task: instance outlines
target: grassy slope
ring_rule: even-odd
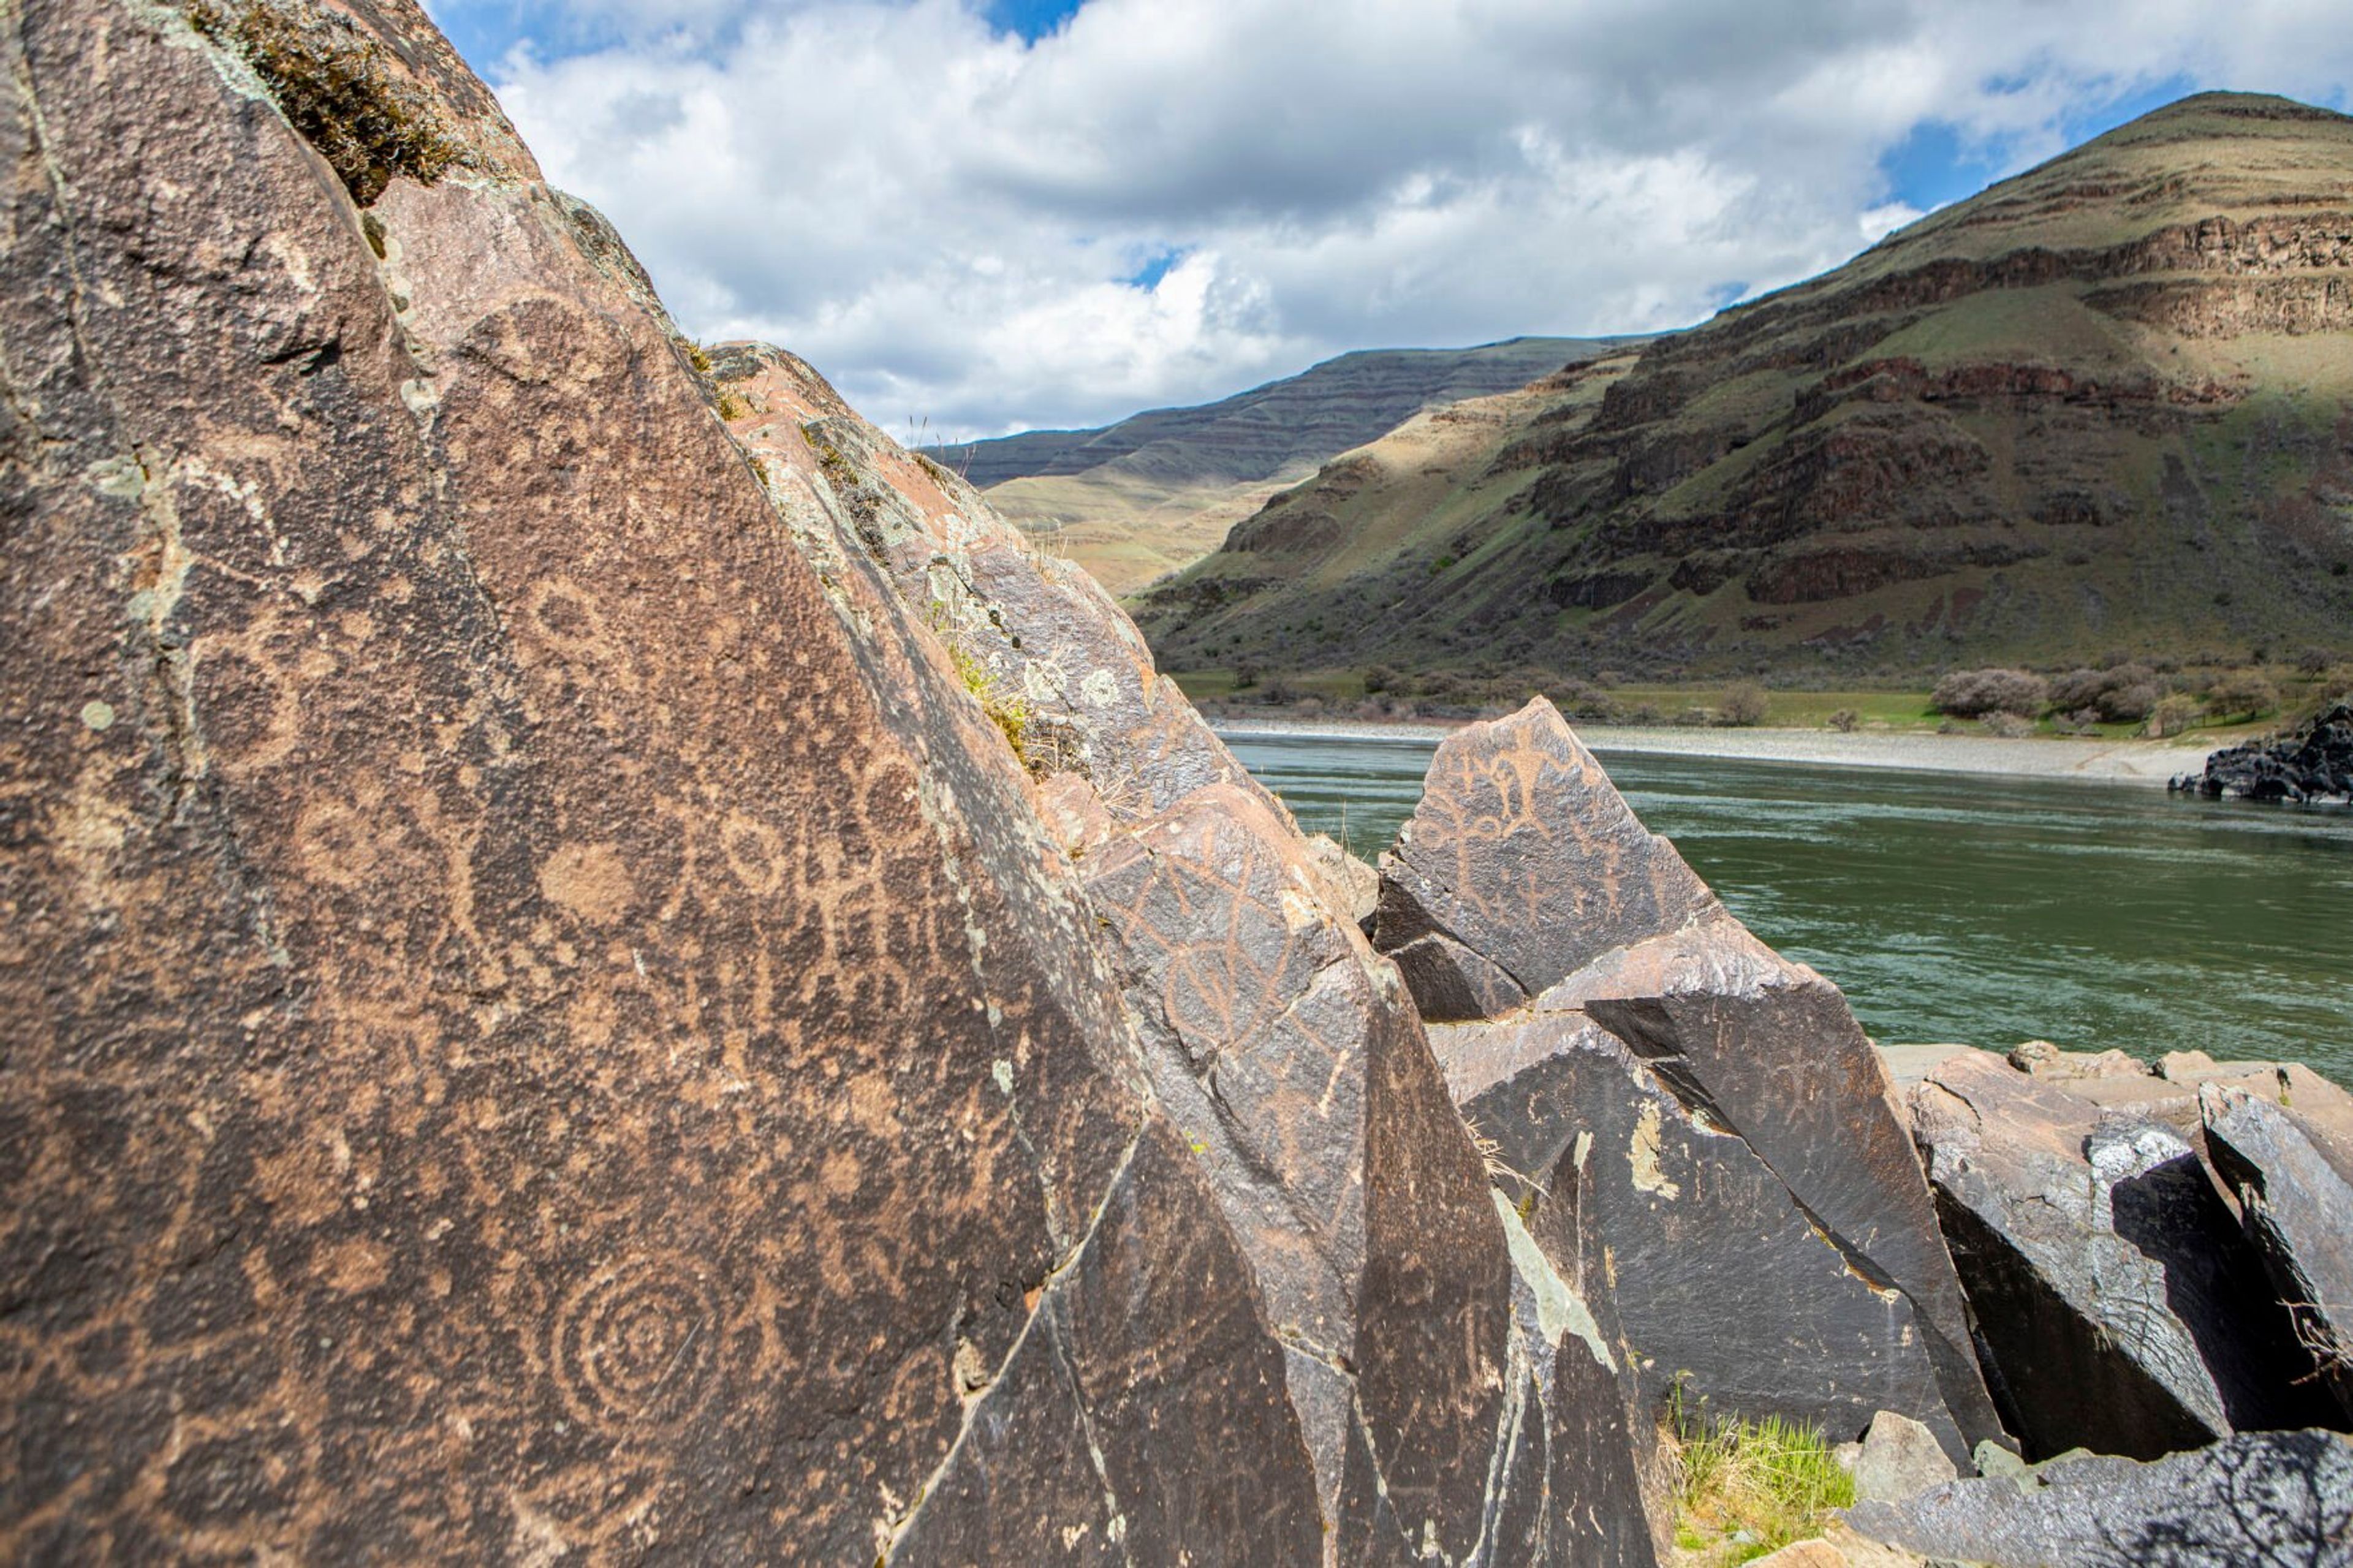
[[[1596,349],[1587,340],[1527,338],[1471,349],[1370,351],[1341,356],[1303,373],[1201,407],[1153,411],[1098,430],[1037,433],[938,451],[939,459],[983,484],[1000,512],[1093,573],[1115,592],[1130,592],[1217,549],[1228,528],[1342,451],[1378,436],[1421,408],[1519,386]]]
[[[1816,680],[1902,680],[1955,662],[2073,664],[2116,650],[2224,662],[2312,645],[2353,649],[2353,121],[2275,100],[2207,95],[2155,114],[1894,236],[1845,268],[1534,394],[1471,404],[1482,422],[1438,439],[1430,416],[1338,460],[1236,531],[1236,542],[1139,603],[1140,619],[1167,663],[1208,668],[1243,659],[1271,668],[1532,663],[1578,671],[1810,674]],[[2216,218],[2269,228],[2217,252],[2196,227]]]

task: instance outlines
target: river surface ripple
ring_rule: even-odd
[[[1669,837],[1738,917],[1781,952],[1815,966],[1841,985],[1870,1034],[1887,1042],[1959,1041],[1999,1048],[2036,1037],[2084,1051],[2116,1047],[2143,1057],[2197,1047],[2218,1057],[2303,1059],[2339,1081],[2353,1084],[2353,814],[2189,800],[2149,787],[1603,752],[1602,762],[1649,827]],[[1230,735],[1228,743],[1253,774],[1284,798],[1307,830],[1335,833],[1368,861],[1388,844],[1417,802],[1434,743],[1424,740]]]

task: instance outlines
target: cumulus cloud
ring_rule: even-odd
[[[993,26],[980,0],[598,0],[558,9],[540,0],[439,0],[510,6],[522,44],[481,66],[555,182],[599,205],[621,228],[690,331],[769,338],[807,356],[873,417],[965,434],[1103,422],[1148,405],[1205,400],[1356,347],[1667,329],[1831,265],[1920,213],[1900,157],[1927,134],[1944,156],[1997,174],[2028,165],[2158,89],[2242,86],[2344,105],[2353,43],[2333,0],[1823,0],[1802,9],[1727,0],[1092,0],[1035,42]]]

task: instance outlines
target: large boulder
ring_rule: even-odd
[[[1428,1021],[1457,1021],[1506,1013],[1614,949],[1674,931],[1715,905],[1712,894],[1668,843],[1646,830],[1550,702],[1539,697],[1509,719],[1465,727],[1440,744],[1427,775],[1421,802],[1382,861],[1375,943],[1399,963]]]
[[[1947,1237],[1976,1315],[2004,1415],[2032,1455],[2046,1456],[2079,1447],[2149,1459],[2242,1429],[2305,1426],[2334,1415],[2309,1386],[2314,1363],[2187,1138],[2147,1115],[2111,1110],[2071,1092],[2078,1085],[2031,1077],[1986,1052],[1965,1052],[1945,1060],[1913,1094],[1913,1125],[1936,1192]]]
[[[1384,860],[1375,942],[1396,958],[1427,1012],[1460,1021],[1437,1036],[1457,1100],[1483,1136],[1497,1142],[1572,1279],[1581,1253],[1654,1259],[1651,1279],[1620,1268],[1612,1287],[1653,1397],[1673,1383],[1742,1414],[1798,1415],[1854,1437],[1883,1405],[1924,1422],[1958,1459],[2001,1428],[1978,1368],[1965,1302],[1936,1226],[1934,1207],[1883,1067],[1834,985],[1772,952],[1730,917],[1666,842],[1648,833],[1551,705],[1539,699],[1509,719],[1460,730],[1438,750],[1422,803]],[[1685,1147],[1710,1180],[1661,1184],[1647,1164]],[[1604,1151],[1594,1179],[1580,1178],[1581,1147]],[[1572,1212],[1543,1217],[1568,1192],[1591,1195]],[[1738,1271],[1715,1268],[1725,1256],[1753,1260]]]
[[[1943,1398],[1913,1302],[1857,1268],[1738,1133],[1689,1110],[1620,1038],[1574,1010],[1539,1010],[1533,1018],[1432,1027],[1433,1040],[1461,1112],[1492,1145],[1491,1160],[1514,1199],[1527,1208],[1529,1230],[1570,1287],[1611,1300],[1631,1349],[1641,1408],[1653,1414],[1676,1402],[1689,1414],[1780,1415],[1813,1425],[1840,1439],[1858,1436],[1882,1407],[1917,1415],[1949,1451],[1965,1456],[1970,1445]]]
[[[1087,574],[1039,551],[945,469],[905,452],[844,405],[811,368],[765,345],[725,345],[713,358],[726,416],[849,624],[911,616],[1038,782],[1041,808],[1080,875],[1139,1043],[1135,1064],[1240,1244],[1285,1356],[1287,1396],[1311,1459],[1332,1561],[1411,1559],[1431,1549],[1456,1560],[1650,1563],[1661,1510],[1652,1426],[1629,1405],[1625,1359],[1599,1333],[1574,1335],[1565,1325],[1607,1321],[1608,1302],[1562,1284],[1493,1201],[1483,1168],[1450,1102],[1411,1000],[1360,931],[1362,868],[1300,835],[1281,804],[1253,782],[1154,666],[1141,640]]]
[[[1858,1535],[1939,1562],[2062,1568],[2276,1568],[2344,1563],[2353,1537],[2353,1446],[2334,1433],[2306,1430],[2245,1434],[2147,1463],[2115,1457],[2072,1457],[2040,1466],[2020,1477],[1998,1476],[1947,1483],[1906,1500],[1861,1502],[1845,1516]]]
[[[535,1559],[1327,1562],[1337,1558],[1650,1562],[1638,1448],[1590,1311],[1516,1251],[1402,990],[1327,899],[1289,821],[1199,725],[1114,609],[919,464],[856,470],[828,430],[888,446],[838,407],[738,443],[751,398],[707,376],[608,225],[544,184],[492,102],[409,0],[250,0],[176,10],[138,0],[35,0],[0,16],[11,167],[0,288],[0,1540],[11,1558]],[[1087,887],[1031,776],[1080,776],[1056,801],[1102,859]]]

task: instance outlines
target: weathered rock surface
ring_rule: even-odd
[[[1635,1446],[1609,1367],[1558,1291],[1528,1283],[1406,998],[1316,878],[1289,821],[1196,721],[1114,609],[835,405],[730,440],[786,382],[814,399],[823,384],[773,353],[776,390],[708,382],[608,225],[544,185],[491,100],[408,0],[258,0],[182,14],[132,0],[45,0],[0,14],[12,183],[0,256],[0,1557],[803,1560],[1304,1562],[1416,1559],[1651,1562]]]
[[[1441,1022],[1495,1016],[1526,1001],[1611,950],[1676,930],[1715,905],[1714,897],[1667,842],[1646,830],[1550,703],[1540,698],[1507,720],[1465,727],[1441,742],[1431,763],[1421,802],[1382,862],[1375,943],[1404,970],[1426,1019]]]
[[[1494,1162],[1526,1178],[1509,1182],[1530,1206],[1529,1229],[1571,1288],[1610,1296],[1634,1352],[1641,1408],[1655,1411],[1680,1387],[1686,1405],[1725,1414],[1783,1414],[1842,1436],[1859,1435],[1882,1406],[1915,1411],[1939,1426],[1943,1441],[1967,1450],[1941,1395],[1909,1300],[1858,1273],[1771,1171],[1735,1132],[1694,1117],[1618,1037],[1571,1010],[1502,1024],[1436,1026],[1432,1038],[1464,1116],[1495,1144]]]
[[[1940,1561],[2052,1568],[2314,1568],[2353,1561],[2353,1447],[2333,1433],[2308,1431],[2243,1434],[2147,1464],[2114,1457],[2077,1458],[2038,1467],[2024,1479],[1993,1478],[1951,1482],[1905,1502],[1868,1501],[1848,1511],[1848,1522],[1860,1535]]]
[[[2079,1447],[2148,1459],[2241,1429],[2300,1426],[2330,1418],[2306,1385],[2314,1367],[2189,1142],[2169,1127],[2139,1115],[2112,1113],[2068,1091],[2077,1086],[2029,1077],[1986,1053],[1968,1052],[1942,1063],[1913,1094],[1914,1131],[1927,1163],[1948,1242],[1975,1311],[1996,1396],[2010,1426],[2037,1458]]]
[[[1977,1367],[1963,1297],[1936,1228],[1933,1205],[1879,1061],[1834,986],[1772,953],[1728,916],[1664,842],[1648,835],[1551,707],[1539,700],[1509,720],[1458,731],[1433,761],[1430,792],[1384,866],[1377,940],[1403,958],[1440,940],[1493,966],[1521,996],[1541,980],[1543,994],[1500,1016],[1433,1030],[1456,1102],[1512,1172],[1548,1254],[1572,1282],[1607,1280],[1653,1401],[1674,1384],[1741,1414],[1781,1413],[1820,1423],[1834,1437],[1858,1435],[1883,1406],[1927,1423],[1957,1459],[2000,1427]],[[1544,865],[1541,878],[1513,868],[1501,858],[1525,852]]]
[[[1286,1392],[1312,1461],[1328,1552],[1345,1562],[1419,1556],[1427,1546],[1455,1561],[1652,1561],[1644,1497],[1651,1426],[1630,1417],[1616,1353],[1563,1330],[1608,1308],[1529,1277],[1489,1195],[1484,1172],[1452,1110],[1411,1003],[1360,931],[1369,869],[1305,838],[1153,668],[1140,640],[1084,574],[1039,553],[950,474],[898,448],[844,406],[807,366],[773,348],[730,345],[713,362],[733,425],[852,624],[883,613],[861,586],[869,563],[1039,781],[1041,812],[1078,868],[1140,1045],[1135,1062],[1238,1238],[1286,1361]],[[1559,1293],[1574,1310],[1514,1311]]]
[[[1901,1500],[1957,1478],[1958,1468],[1927,1427],[1894,1411],[1881,1411],[1874,1417],[1862,1443],[1853,1471],[1858,1500]]]
[[[2200,1090],[2211,1158],[2238,1195],[2245,1226],[2305,1346],[2309,1349],[2343,1415],[2353,1416],[2353,1187],[2290,1111],[2242,1089],[2210,1085]]]

